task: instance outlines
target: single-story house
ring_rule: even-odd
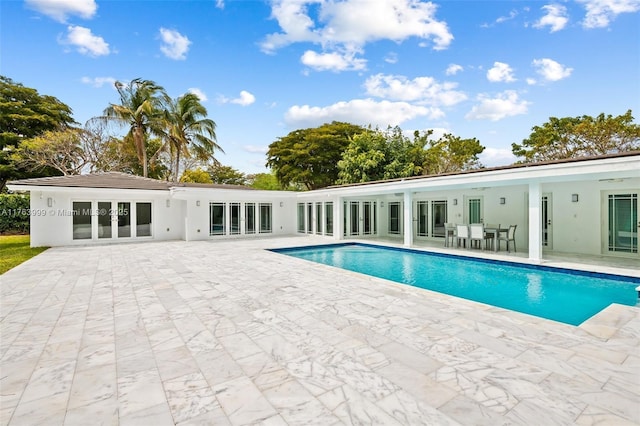
[[[208,240],[301,234],[319,234],[338,240],[356,238],[393,238],[409,247],[421,241],[445,241],[445,223],[486,223],[516,226],[517,249],[526,252],[531,260],[540,261],[545,253],[566,253],[640,258],[638,250],[638,196],[640,192],[640,151],[602,156],[489,168],[442,175],[416,177],[338,186],[303,192],[254,190],[243,186],[172,183],[118,173],[108,173],[27,179],[8,182],[11,191],[28,191],[31,195],[31,246],[52,246],[146,240]]]

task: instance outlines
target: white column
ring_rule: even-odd
[[[334,219],[333,228],[333,238],[337,240],[343,240],[343,217],[344,211],[341,215],[343,201],[342,197],[337,197],[333,199],[333,221]]]
[[[404,235],[404,247],[411,247],[413,243],[413,225],[412,202],[412,195],[411,191],[404,191],[404,219],[403,223]]]
[[[529,184],[529,221],[528,225],[529,235],[529,260],[541,261],[542,257],[541,219],[541,211],[542,207],[541,196],[541,186],[539,182],[534,182]]]

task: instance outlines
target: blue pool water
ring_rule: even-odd
[[[640,283],[638,278],[566,270],[553,268],[470,258],[364,244],[347,243],[334,245],[279,249],[273,251],[296,257],[451,295],[574,325],[580,324],[612,303],[635,305],[638,297],[635,289]]]

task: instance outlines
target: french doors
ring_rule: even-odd
[[[425,201],[418,201],[416,204],[417,224],[415,232],[417,237],[445,237],[445,224],[447,221],[447,200],[427,200]]]
[[[638,192],[626,191],[622,192],[610,192],[604,194],[604,209],[605,223],[603,227],[603,238],[605,245],[604,249],[605,253],[638,256],[638,234],[640,230],[640,224],[638,216]]]
[[[105,201],[72,201],[72,240],[102,240],[143,237],[152,237],[152,202]]]

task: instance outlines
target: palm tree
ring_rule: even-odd
[[[207,111],[196,94],[188,93],[174,100],[167,97],[165,99],[165,111],[163,119],[163,135],[173,158],[175,168],[173,174],[174,181],[178,182],[181,155],[187,158],[193,157],[204,162],[215,159],[214,154],[215,150],[224,151],[217,143],[215,131],[216,125],[214,121],[207,118]]]
[[[143,176],[148,177],[148,164],[146,146],[147,137],[149,133],[161,134],[158,124],[161,113],[161,102],[166,95],[164,89],[153,81],[136,78],[128,84],[116,81],[115,86],[120,98],[120,105],[112,104],[104,110],[104,119],[117,122],[122,125],[129,126],[128,136],[133,140],[138,158],[143,168]]]

